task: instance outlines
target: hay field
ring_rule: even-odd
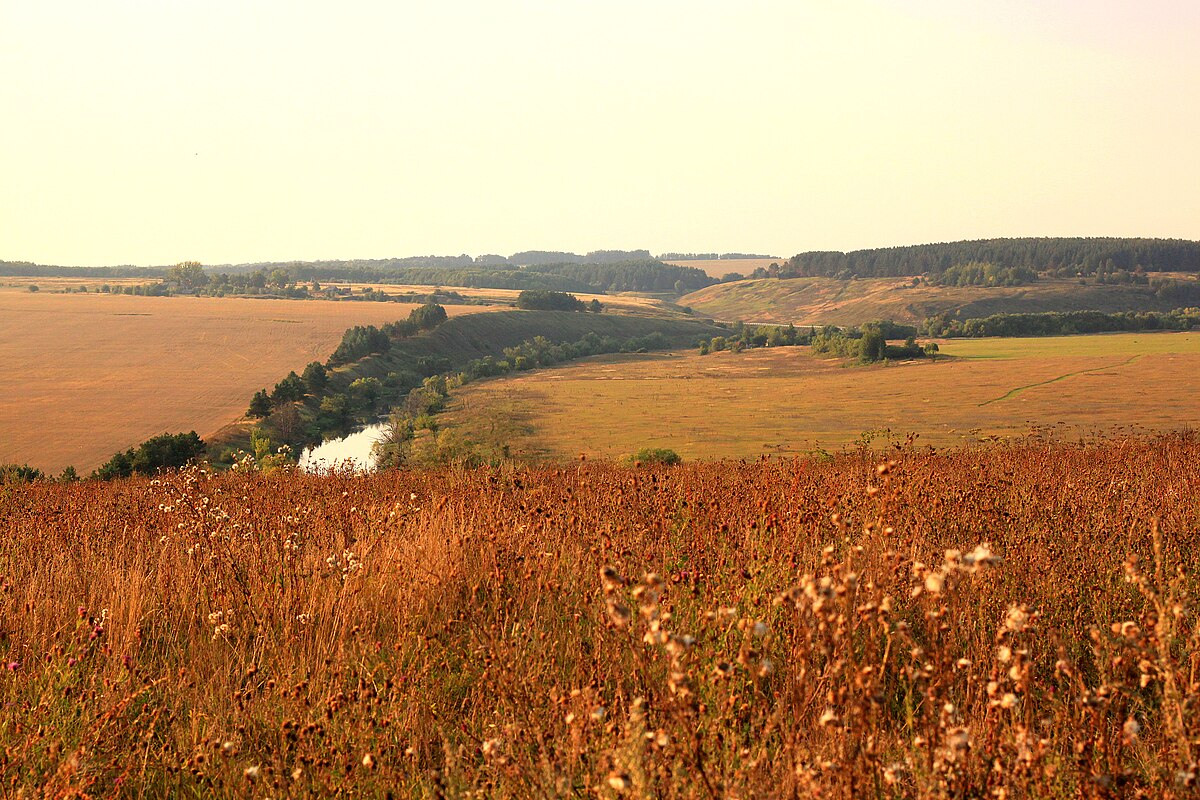
[[[703,270],[706,274],[718,279],[731,272],[735,272],[745,275],[749,275],[758,267],[768,268],[772,263],[781,265],[786,261],[786,257],[777,258],[698,260],[668,260],[663,263],[686,267],[693,267]]]
[[[387,303],[271,300],[9,292],[0,292],[0,463],[26,463],[56,473],[69,464],[86,473],[105,461],[111,454],[159,433],[194,429],[204,437],[243,415],[253,391],[272,386],[289,371],[330,355],[346,329],[357,324],[379,324],[407,317],[414,305]],[[487,309],[479,306],[449,306],[448,314],[476,313]]]
[[[955,340],[944,343],[942,354],[957,358],[866,366],[812,357],[806,348],[779,348],[701,356],[694,352],[600,357],[568,366],[467,386],[455,402],[447,419],[471,426],[468,419],[515,422],[505,429],[531,428],[532,433],[511,443],[513,451],[531,457],[616,457],[648,446],[673,448],[686,459],[806,453],[822,448],[830,451],[860,440],[864,432],[920,433],[919,443],[943,446],[978,442],[985,437],[1023,436],[1035,426],[1056,428],[1062,436],[1106,432],[1123,427],[1167,430],[1200,425],[1200,333],[1155,333],[1028,339]]]

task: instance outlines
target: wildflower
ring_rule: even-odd
[[[942,592],[945,583],[946,575],[943,571],[939,570],[929,574],[926,578],[924,584],[924,589],[932,594],[938,594]]]
[[[997,648],[997,652],[996,659],[1002,663],[1008,663],[1012,658],[1012,650],[1008,646],[1002,645]]]
[[[503,743],[501,738],[491,738],[483,742],[481,746],[482,754],[486,757],[490,758],[499,754]]]
[[[256,781],[260,774],[260,768],[255,765],[244,768],[243,774],[246,779],[250,781]]]
[[[608,785],[619,793],[623,793],[630,787],[631,783],[627,775],[623,773],[619,774],[613,774],[608,777],[607,781]]]
[[[1009,709],[1016,707],[1018,705],[1019,701],[1016,695],[1010,692],[1009,693],[1005,693],[999,702],[1000,708]]]
[[[759,677],[767,677],[774,673],[775,667],[773,661],[769,658],[765,658],[761,661],[758,673]]]
[[[762,638],[768,633],[768,626],[764,623],[760,621],[756,621],[753,626],[752,631],[755,637]]]
[[[632,617],[630,609],[623,603],[618,600],[610,600],[607,605],[608,614],[610,619],[615,626],[619,628],[625,628],[630,622]]]
[[[589,716],[592,722],[597,723],[603,722],[606,716],[606,710],[604,706],[599,706],[592,710]]]
[[[978,570],[979,567],[999,563],[1001,559],[994,555],[990,547],[990,543],[986,542],[978,545],[969,553],[962,558],[963,563],[974,572]]]
[[[1131,743],[1137,739],[1141,731],[1141,727],[1137,720],[1131,716],[1125,722],[1122,728],[1123,739],[1128,743]]]
[[[1007,611],[1003,625],[1006,631],[1014,633],[1019,633],[1025,630],[1032,620],[1029,611],[1025,606],[1011,605]]]
[[[369,770],[374,768],[375,764],[372,754],[368,751],[364,756],[362,760],[362,766]]]
[[[837,724],[838,718],[836,714],[832,708],[827,707],[819,719],[819,723],[822,727]]]

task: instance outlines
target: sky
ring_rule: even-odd
[[[1200,239],[1200,3],[1190,0],[460,0],[454,2],[258,0],[0,0],[0,259],[64,265],[222,263],[600,249],[791,254],[1003,236],[1138,236]]]

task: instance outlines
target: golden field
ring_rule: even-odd
[[[151,480],[0,486],[0,789],[12,797],[440,797],[755,798],[1190,797],[1196,792],[1200,751],[1200,541],[1200,442],[1192,435],[1086,446],[1031,444],[939,453],[909,447],[883,455],[862,450],[826,461],[774,460],[642,469],[588,463],[565,468],[388,472],[359,478],[189,470]]]
[[[735,272],[747,276],[759,267],[768,268],[772,263],[782,266],[788,258],[762,258],[758,259],[730,259],[672,260],[663,262],[678,266],[699,268],[711,277],[719,279],[726,274]]]
[[[1200,426],[1200,333],[1151,333],[1021,339],[949,340],[938,359],[864,366],[814,357],[803,346],[700,355],[696,352],[607,356],[529,374],[475,383],[456,393],[447,420],[462,425],[468,436],[484,436],[479,419],[514,433],[511,452],[528,457],[617,457],[647,447],[672,448],[686,459],[740,457],[833,450],[870,436],[920,434],[919,443],[941,446],[978,442],[981,438],[1022,436],[1035,427],[1056,429],[1058,435],[1081,435],[1121,428],[1163,430]]]
[[[203,437],[242,416],[254,391],[272,386],[292,370],[300,371],[311,360],[325,361],[348,328],[360,324],[379,324],[405,318],[415,305],[389,303],[138,296],[34,292],[0,289],[0,463],[25,463],[54,473],[71,464],[84,474],[116,452],[160,433],[195,430]],[[480,306],[449,306],[450,315],[488,310]]]

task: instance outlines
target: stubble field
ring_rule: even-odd
[[[530,457],[617,457],[647,447],[671,447],[686,459],[798,454],[839,448],[867,437],[903,439],[909,433],[920,433],[919,443],[941,446],[977,443],[984,438],[1023,436],[1035,428],[1061,437],[1136,430],[1169,430],[1200,425],[1200,333],[1155,333],[1021,339],[956,340],[943,342],[942,359],[866,366],[812,357],[807,348],[775,348],[700,356],[696,352],[609,356],[516,377],[480,382],[465,388],[452,405],[448,418],[479,434],[480,419],[513,435],[511,451]]]
[[[99,294],[32,293],[14,290],[0,291],[0,463],[24,463],[56,473],[70,464],[84,474],[105,461],[112,453],[161,433],[194,430],[203,437],[242,416],[255,390],[272,386],[291,370],[299,371],[311,360],[326,360],[347,328],[360,324],[379,324],[405,318],[415,306],[393,303],[309,301],[174,297],[162,298]],[[488,310],[480,306],[448,306],[451,315]]]

